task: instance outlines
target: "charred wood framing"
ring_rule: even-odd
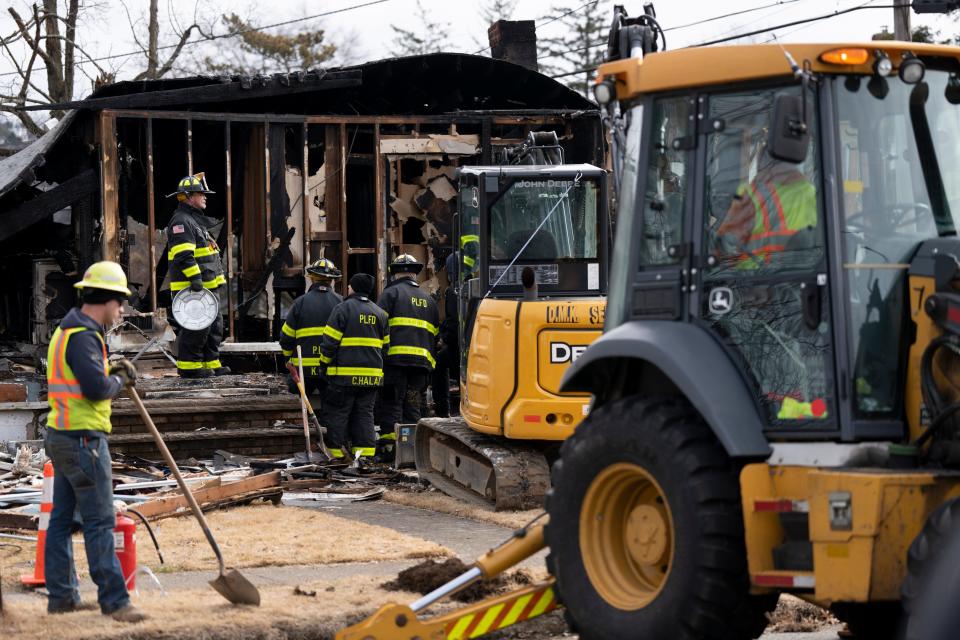
[[[77,202],[95,192],[98,187],[97,171],[88,169],[63,183],[12,209],[4,212],[0,220],[0,243],[33,225],[46,219],[58,211]]]

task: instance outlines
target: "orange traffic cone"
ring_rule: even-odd
[[[22,585],[30,587],[45,586],[45,564],[44,559],[46,535],[53,507],[54,472],[52,462],[48,460],[44,465],[43,472],[43,480],[37,543],[34,574],[24,574],[20,576]]]

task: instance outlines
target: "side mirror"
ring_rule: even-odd
[[[775,100],[767,149],[768,153],[775,159],[796,164],[803,162],[806,158],[809,146],[809,132],[806,122],[804,105],[802,97],[783,94],[778,94]]]

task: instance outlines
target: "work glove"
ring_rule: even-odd
[[[120,377],[124,387],[135,387],[137,376],[137,370],[132,362],[124,358],[113,362],[108,375]]]
[[[191,291],[198,292],[204,289],[202,281],[198,279],[191,281],[190,287]]]
[[[290,393],[299,396],[299,389],[295,381],[292,376],[288,376],[287,381],[287,388]]]

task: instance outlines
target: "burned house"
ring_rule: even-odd
[[[303,266],[320,257],[331,257],[344,271],[343,283],[356,271],[372,272],[382,286],[389,261],[399,253],[411,253],[425,262],[424,280],[443,279],[443,261],[451,249],[451,225],[457,206],[456,169],[461,166],[504,162],[504,154],[534,131],[556,131],[568,162],[603,164],[603,135],[597,106],[560,83],[519,64],[484,57],[456,54],[438,54],[372,62],[357,66],[266,77],[198,77],[113,84],[74,105],[51,131],[22,151],[0,162],[0,339],[42,344],[75,300],[72,285],[92,261],[116,259],[126,268],[134,293],[127,329],[114,334],[112,348],[131,347],[166,329],[169,300],[163,230],[176,204],[166,197],[185,174],[203,171],[216,195],[208,199],[208,214],[222,221],[215,231],[229,273],[225,328],[234,353],[253,352],[275,339],[289,303],[304,290]]]
[[[331,257],[344,271],[343,283],[356,271],[372,272],[382,286],[388,262],[399,253],[411,253],[427,263],[422,278],[435,279],[449,250],[452,218],[457,206],[456,171],[458,166],[504,162],[504,151],[522,142],[531,131],[556,131],[568,162],[603,163],[603,141],[598,113],[592,103],[556,81],[520,65],[484,57],[456,54],[436,54],[375,62],[353,67],[262,77],[199,77],[113,84],[74,105],[51,131],[0,166],[0,338],[42,344],[74,301],[72,285],[88,264],[99,259],[117,260],[127,269],[134,293],[134,324],[148,335],[164,329],[169,301],[163,231],[176,203],[166,197],[184,175],[203,170],[213,191],[206,212],[223,223],[214,229],[227,264],[229,286],[223,310],[229,342],[274,341],[289,303],[304,290],[303,266],[320,257]]]

